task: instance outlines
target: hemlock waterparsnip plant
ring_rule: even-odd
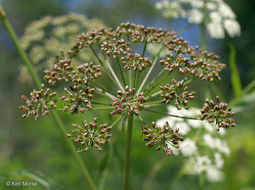
[[[73,124],[73,130],[65,135],[77,144],[77,152],[86,152],[93,148],[101,151],[106,143],[111,140],[111,131],[116,129],[118,123],[122,123],[122,127],[126,132],[126,152],[124,166],[124,180],[123,185],[124,189],[128,189],[129,177],[131,141],[133,127],[139,127],[144,137],[145,145],[150,148],[154,147],[156,151],[164,150],[167,155],[172,155],[174,150],[179,148],[179,142],[185,139],[182,131],[167,121],[160,126],[155,122],[149,123],[142,116],[142,112],[146,112],[194,121],[204,121],[209,123],[215,128],[216,132],[229,127],[235,127],[234,114],[226,103],[221,102],[218,96],[212,100],[206,99],[198,116],[177,115],[162,111],[156,111],[152,108],[164,105],[174,105],[176,110],[188,110],[190,101],[195,100],[196,92],[192,90],[190,84],[195,81],[211,82],[221,80],[220,74],[225,65],[219,62],[219,57],[209,52],[201,50],[198,46],[194,47],[190,46],[188,42],[174,33],[166,30],[127,23],[123,23],[115,29],[105,27],[79,35],[75,44],[69,51],[60,53],[53,66],[47,69],[44,76],[45,84],[41,84],[41,89],[33,90],[29,97],[21,96],[25,103],[20,109],[25,112],[22,117],[26,118],[32,115],[36,120],[40,117],[48,115],[55,110],[66,112],[72,114],[84,114],[84,122]],[[101,110],[107,110],[109,114],[115,116],[116,120],[111,123],[106,123],[95,118],[92,122],[86,119],[86,112],[91,111],[99,115]],[[90,62],[73,63],[76,57],[88,52],[95,56]],[[156,45],[160,47],[157,53],[149,57],[148,45]],[[151,78],[154,68],[162,68],[155,77]],[[108,80],[112,87],[108,88],[101,82]],[[56,89],[64,86],[63,93],[56,93]],[[166,51],[166,56],[160,57],[161,50]],[[138,120],[143,125],[134,124],[134,119]]]

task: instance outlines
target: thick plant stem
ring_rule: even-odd
[[[131,144],[132,136],[133,119],[133,114],[132,114],[128,116],[127,128],[126,151],[124,166],[124,175],[123,190],[128,190],[129,182],[129,177],[130,161]]]
[[[22,48],[14,31],[11,25],[8,20],[7,21],[6,15],[0,3],[0,18],[2,22],[10,37],[20,56],[24,62],[33,80],[38,88],[42,87],[41,86],[41,82],[36,72],[35,71],[33,66],[29,60],[25,52]],[[67,144],[71,151],[75,159],[78,164],[81,171],[91,190],[95,190],[97,189],[89,173],[80,156],[77,152],[75,147],[72,141],[66,138],[66,130],[64,125],[61,119],[57,113],[57,112],[53,110],[52,113],[56,121],[58,127],[61,132],[61,133],[66,140]]]

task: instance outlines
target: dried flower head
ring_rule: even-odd
[[[72,114],[84,113],[88,111],[103,110],[108,110],[109,115],[116,115],[119,117],[114,122],[115,124],[119,122],[124,126],[127,121],[134,115],[139,120],[147,126],[146,122],[142,117],[142,112],[155,112],[161,114],[168,114],[148,109],[151,107],[173,104],[179,111],[183,107],[188,110],[188,103],[195,98],[195,93],[188,90],[188,84],[192,82],[194,78],[209,81],[220,80],[219,74],[225,65],[219,62],[219,57],[213,54],[191,46],[183,38],[177,37],[175,33],[160,29],[127,23],[123,23],[114,30],[110,28],[101,28],[96,30],[81,34],[72,48],[68,51],[58,56],[53,66],[45,71],[44,79],[54,88],[58,82],[62,84],[58,86],[63,87],[65,95],[62,94],[54,99],[58,104],[58,109],[64,111],[68,111]],[[177,134],[179,130],[173,130],[167,122],[162,129],[153,123],[152,128],[146,126],[143,131],[148,141],[147,146],[158,145],[157,149],[163,148],[168,154],[171,154],[171,148],[165,144],[170,142],[171,146],[178,147],[178,142],[184,139]],[[221,105],[219,110],[215,107],[203,108],[211,113],[215,109],[216,111],[217,120],[216,124],[222,126],[229,121],[228,117],[222,120]],[[93,62],[81,62],[77,65],[76,58],[89,50],[94,57]],[[147,45],[154,45],[156,44],[161,46],[157,54],[146,57]],[[162,64],[164,67],[155,77],[148,81],[154,68],[162,68]],[[75,141],[87,142],[87,138],[83,137],[79,130]],[[167,56],[158,62],[161,50],[167,51]],[[37,107],[29,106],[29,113],[38,113]],[[47,105],[48,99],[44,100],[42,96],[43,101],[39,100]],[[168,78],[167,82],[161,84],[161,82]],[[94,142],[97,137],[93,136]],[[176,73],[170,76],[169,73]],[[110,139],[107,134],[107,141]],[[97,126],[95,121],[93,125]],[[152,92],[157,89],[155,93]]]
[[[37,90],[33,90],[30,94],[30,99],[26,96],[22,96],[23,101],[27,104],[19,107],[22,111],[26,111],[27,113],[22,115],[23,118],[26,118],[33,115],[36,121],[39,117],[40,114],[42,116],[49,115],[50,111],[50,109],[54,109],[57,107],[53,98],[56,96],[56,92],[52,92],[50,88],[45,89],[45,87],[43,83],[41,86],[41,90],[35,91]]]
[[[215,123],[216,127],[217,126],[216,130],[220,130],[220,128],[223,128],[234,127],[237,125],[234,123],[234,119],[233,117],[235,114],[235,112],[232,112],[230,107],[229,109],[227,103],[220,102],[220,99],[217,95],[216,98],[216,103],[215,101],[206,99],[206,101],[201,111],[201,117],[200,115],[201,120],[208,120],[210,124],[211,123]]]
[[[88,151],[89,147],[94,147],[98,150],[101,151],[102,149],[101,145],[108,143],[110,135],[109,132],[112,128],[111,126],[107,126],[107,124],[104,124],[98,125],[97,120],[97,118],[94,118],[94,121],[87,123],[87,121],[83,121],[82,126],[81,126],[77,124],[73,124],[73,129],[71,134],[67,134],[67,137],[72,139],[75,143],[79,143],[81,148],[77,150],[79,151],[77,152]]]
[[[170,145],[176,148],[180,147],[179,146],[179,141],[183,141],[184,139],[183,137],[178,135],[179,128],[174,130],[170,127],[168,122],[167,122],[161,127],[155,124],[157,123],[153,122],[152,123],[152,127],[150,128],[146,125],[143,130],[143,134],[147,137],[144,138],[145,141],[147,141],[146,146],[148,147],[157,146],[156,149],[158,152],[163,146],[163,149],[166,153],[168,155],[172,155],[172,149],[168,146]]]
[[[180,110],[182,105],[186,109],[188,109],[188,101],[194,99],[194,96],[195,92],[193,91],[189,92],[187,89],[187,85],[185,88],[184,86],[183,92],[182,92],[178,94],[178,91],[182,88],[184,84],[184,80],[179,81],[179,82],[174,79],[172,79],[172,84],[167,84],[163,86],[160,86],[160,88],[163,93],[160,95],[162,99],[162,102],[167,104],[171,103],[172,100],[176,102],[174,103],[177,109]]]
[[[143,110],[144,106],[144,105],[142,104],[146,102],[146,98],[144,97],[144,93],[140,93],[136,95],[135,94],[135,88],[129,89],[128,85],[127,87],[126,85],[125,90],[123,93],[120,89],[117,93],[117,98],[113,99],[114,110],[110,113],[113,114],[120,114],[124,112],[125,111],[129,114],[133,114],[138,115],[139,113],[139,111]]]

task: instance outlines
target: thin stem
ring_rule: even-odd
[[[82,173],[84,176],[88,184],[90,189],[92,190],[96,190],[97,189],[88,171],[79,154],[78,152],[77,154],[76,148],[72,141],[66,137],[67,132],[63,123],[63,122],[59,116],[56,111],[53,110],[52,113],[53,114],[57,124],[58,124],[60,130],[62,135],[65,137],[65,140],[75,159],[78,164],[80,169],[81,169]]]
[[[157,96],[162,92],[160,91],[158,91],[146,98],[147,100],[148,101],[153,98]],[[187,81],[183,84],[183,87],[187,85],[194,80],[192,79],[191,79]]]
[[[0,3],[0,18],[4,26],[12,40],[12,41],[20,56],[24,62],[34,82],[39,89],[41,87],[41,83],[39,78],[36,72],[35,71],[33,66],[29,60],[26,54],[22,48],[18,40],[17,36],[8,20],[4,11],[1,5]],[[75,146],[72,141],[66,138],[66,130],[64,125],[61,119],[57,113],[53,109],[52,113],[56,121],[58,127],[65,140],[75,159],[78,164],[81,171],[83,175],[85,180],[87,181],[88,185],[91,190],[95,190],[97,189],[87,169],[80,156],[77,152]]]
[[[116,86],[118,86],[117,82],[115,81],[112,75],[108,73],[108,70],[105,66],[105,65],[99,57],[96,52],[91,45],[89,46],[91,50],[99,62],[105,70],[108,75],[112,81],[113,81]]]
[[[6,14],[1,5],[0,3],[0,20],[1,20],[3,25],[10,37],[14,45],[20,56],[24,62],[27,68],[32,79],[35,83],[38,88],[40,89],[41,87],[41,82],[38,76],[37,75],[35,70],[32,64],[31,64],[29,59],[25,52],[21,46],[13,28],[9,22],[6,16]]]
[[[129,177],[130,163],[130,159],[131,145],[132,135],[133,119],[133,114],[132,114],[128,116],[127,130],[126,149],[126,154],[124,164],[124,179],[123,190],[128,190],[129,182]]]
[[[160,101],[148,102],[147,102],[143,105],[149,105],[162,103],[162,100],[158,100]]]
[[[158,79],[162,77],[162,73],[163,74],[165,70],[163,70],[165,69],[161,70],[160,74],[159,72],[158,74],[150,83],[146,88],[144,91],[144,93],[148,93],[152,91],[159,83],[166,79],[169,75],[167,75],[162,79],[158,81]]]
[[[104,96],[106,96],[110,98],[110,99],[117,98],[115,96],[107,92],[106,92],[103,90],[97,87],[95,87],[96,91],[96,93],[98,93]]]
[[[146,98],[147,100],[148,101],[153,98],[157,96],[162,92],[160,91],[158,91]]]
[[[225,102],[225,99],[222,93],[216,85],[212,82],[210,82],[210,86],[211,88],[214,92],[216,94],[220,97],[221,100]]]
[[[251,91],[255,86],[255,80],[254,80],[246,86],[243,90],[242,94],[245,95],[248,93],[250,92],[248,91]]]
[[[123,92],[124,90],[124,89],[121,84],[113,69],[110,64],[108,60],[106,60],[106,64],[108,67],[113,77],[117,83],[119,87]]]
[[[145,122],[140,115],[137,115],[138,119],[145,125],[147,124]]]
[[[139,71],[134,71],[135,73],[133,80],[133,85],[134,89],[136,87],[136,83],[138,74],[137,72]]]
[[[142,57],[144,57],[146,50],[147,44],[147,40],[145,38],[146,42],[145,40],[143,50]]]
[[[97,85],[103,90],[109,94],[112,94],[110,95],[114,96],[112,92],[110,91],[104,86],[97,81],[95,80],[92,81]]]
[[[143,107],[148,108],[153,107],[162,106],[162,104],[153,104],[151,105],[146,105]]]
[[[176,115],[166,113],[153,110],[147,109],[146,108],[143,110],[155,113],[169,116],[183,119],[196,120],[201,120],[198,118],[189,117]]]
[[[138,89],[137,93],[138,95],[141,91],[143,87],[148,79],[148,78],[150,75],[158,60],[159,56],[160,53],[163,47],[161,47],[161,48],[154,59],[154,60],[149,70],[144,78],[144,79],[141,84],[139,89]]]
[[[119,118],[114,121],[111,125],[112,127],[116,125],[122,118],[122,116],[119,117]]]
[[[129,80],[129,87],[132,88],[132,75],[131,68],[128,72]]]
[[[89,46],[91,50],[99,62],[106,71],[107,71],[107,69],[104,64],[101,60],[92,46],[91,45]]]
[[[243,97],[245,97],[245,94],[246,96],[249,92],[250,91],[255,87],[255,80],[254,80],[250,83],[243,89],[242,96],[241,98],[235,98],[229,103],[229,107],[233,107],[237,105],[241,102]]]
[[[123,70],[120,63],[119,57],[117,55],[117,61],[120,72],[120,73],[122,80],[123,83],[125,87],[126,85],[125,78],[124,77]]]

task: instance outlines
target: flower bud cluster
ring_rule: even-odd
[[[172,72],[176,70],[177,71],[183,74],[189,74],[202,80],[206,80],[210,81],[217,80],[221,80],[219,74],[225,66],[225,64],[222,64],[218,62],[219,57],[211,53],[204,51],[199,50],[197,46],[196,49],[192,47],[184,48],[178,48],[170,47],[169,51],[170,50],[175,51],[175,56],[173,53],[169,54],[167,54],[167,58],[160,61],[161,65],[163,65],[167,71]],[[189,57],[186,56],[189,55]]]
[[[56,92],[52,92],[48,87],[46,90],[44,84],[41,85],[41,90],[35,91],[37,90],[33,90],[30,94],[30,99],[26,96],[22,96],[22,98],[26,104],[27,105],[20,106],[20,109],[23,111],[27,111],[27,113],[22,115],[23,118],[27,118],[29,116],[34,116],[34,117],[36,121],[39,117],[40,114],[42,116],[49,115],[50,111],[50,109],[54,109],[58,106],[55,105],[55,101],[52,99],[56,96]]]
[[[78,149],[78,152],[87,151],[88,151],[89,147],[94,147],[99,151],[103,150],[102,149],[101,145],[108,143],[111,135],[109,132],[112,128],[113,127],[106,125],[108,124],[103,124],[99,125],[97,122],[97,117],[96,119],[95,117],[93,122],[87,123],[87,121],[83,121],[82,126],[77,124],[73,124],[73,129],[71,134],[67,134],[67,137],[72,139],[75,143],[79,143],[81,146],[82,147]]]
[[[115,59],[118,55],[126,54],[125,55],[131,52],[131,48],[127,47],[129,46],[129,42],[127,42],[123,39],[118,40],[115,38],[114,37],[113,42],[109,41],[104,41],[102,45],[101,46],[101,50],[106,53],[106,55],[110,56],[110,54],[111,56],[112,54]]]
[[[139,93],[138,95],[134,95],[135,93],[135,88],[131,88],[131,89],[127,86],[126,85],[125,90],[123,93],[120,89],[117,93],[117,98],[113,99],[113,103],[114,109],[111,113],[113,115],[117,114],[121,114],[122,112],[127,111],[128,114],[133,114],[138,115],[140,111],[144,109],[144,107],[143,103],[147,102],[146,101],[146,98],[144,97],[144,93]]]
[[[174,78],[172,81],[172,84],[167,84],[163,86],[160,86],[160,88],[163,93],[160,95],[162,99],[162,102],[168,104],[172,102],[173,100],[175,101],[175,105],[178,110],[180,110],[182,105],[185,109],[188,109],[188,101],[194,99],[194,96],[195,92],[193,91],[188,91],[188,87],[186,85],[185,88],[184,85],[184,80],[178,81],[177,82]],[[183,91],[178,93],[183,87]]]
[[[183,141],[184,139],[183,137],[178,135],[178,133],[179,129],[175,129],[175,130],[171,128],[168,122],[167,122],[161,127],[155,124],[157,123],[153,122],[152,123],[152,128],[149,128],[148,125],[145,126],[143,130],[143,134],[147,137],[144,138],[145,141],[147,141],[146,146],[148,147],[157,146],[156,149],[158,152],[163,146],[163,149],[166,153],[168,155],[172,155],[173,151],[172,150],[169,146],[170,145],[176,148],[179,148],[179,141]]]
[[[92,104],[90,100],[92,99],[94,92],[95,94],[95,90],[94,88],[86,87],[82,87],[79,85],[72,85],[74,86],[70,86],[71,92],[66,88],[64,89],[67,94],[67,96],[62,96],[61,99],[64,102],[69,104],[64,107],[64,111],[66,111],[71,110],[69,111],[73,114],[78,114],[79,110],[82,114],[85,110],[86,107],[89,110],[93,109],[92,108]]]
[[[216,129],[217,131],[221,128],[235,127],[237,125],[234,123],[234,119],[233,117],[235,114],[235,112],[232,112],[231,109],[232,108],[228,109],[228,104],[221,102],[220,103],[220,99],[217,95],[216,97],[216,103],[215,101],[206,99],[206,101],[201,111],[200,119],[203,120],[208,120],[210,124],[211,123],[215,123],[217,127]]]
[[[126,35],[131,36],[131,39],[133,43],[145,42],[156,42],[160,43],[164,41],[164,40],[168,38],[173,38],[171,37],[176,35],[175,34],[174,32],[170,32],[166,30],[159,28],[161,29],[158,29],[154,27],[147,27],[140,25],[138,25],[132,24],[128,22],[126,23],[122,23],[116,30],[116,36],[118,36],[118,37]]]
[[[123,57],[121,57],[121,62],[124,66],[124,69],[129,70],[132,68],[134,71],[138,71],[140,72],[144,70],[152,65],[152,61],[147,57],[143,57],[140,55],[136,53],[134,54],[130,53]]]
[[[82,64],[75,68],[71,65],[72,60],[70,59],[60,59],[59,57],[59,59],[54,65],[52,69],[48,70],[45,71],[45,75],[44,79],[51,85],[55,85],[57,81],[66,82],[72,82],[75,84],[85,84],[87,83],[89,79],[94,79],[102,76],[101,70],[101,66],[95,64],[91,62]]]

